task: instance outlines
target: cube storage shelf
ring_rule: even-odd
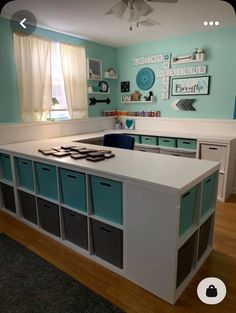
[[[143,189],[139,186],[129,184],[116,177],[99,176],[79,170],[72,166],[70,170],[60,165],[52,165],[19,157],[13,155],[13,183],[6,184],[4,177],[1,173],[0,182],[1,209],[6,212],[10,211],[14,213],[16,217],[33,225],[46,234],[51,235],[60,242],[115,271],[170,303],[174,304],[188,282],[211,251],[214,225],[214,214],[216,198],[217,172],[213,173],[179,196],[173,195],[170,202],[167,201],[163,212],[163,204],[161,198],[163,194],[154,190]],[[149,247],[153,236],[159,240],[167,240],[172,242],[168,262],[162,259],[162,252]],[[161,220],[166,214],[167,208],[173,216],[173,220]],[[166,229],[170,225],[171,232],[167,237],[159,232]],[[162,210],[147,218],[152,206],[156,210]],[[164,277],[169,277],[164,289],[161,282]],[[157,247],[162,249],[166,246],[158,241]],[[12,171],[7,160],[8,173]],[[173,225],[177,225],[178,220],[179,226],[173,230]],[[172,207],[174,203],[180,205],[176,208]],[[49,183],[55,186],[49,188]],[[207,195],[211,193],[211,198]],[[170,271],[174,275],[169,275]]]

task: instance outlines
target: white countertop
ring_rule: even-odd
[[[210,161],[189,158],[177,157],[168,155],[152,153],[148,153],[140,151],[110,148],[115,154],[114,158],[108,159],[98,162],[92,162],[85,159],[75,160],[69,156],[60,158],[52,156],[46,156],[39,152],[38,149],[43,149],[70,144],[86,147],[91,147],[99,150],[105,147],[94,145],[74,142],[72,141],[103,136],[104,132],[93,133],[43,140],[17,143],[0,146],[0,152],[7,152],[19,155],[28,158],[38,159],[42,162],[55,163],[55,165],[73,167],[77,170],[82,169],[90,171],[97,175],[104,174],[114,176],[123,179],[130,179],[137,182],[152,185],[162,191],[171,194],[180,194],[184,192],[207,176],[219,169],[219,163]]]

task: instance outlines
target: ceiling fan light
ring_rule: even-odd
[[[114,5],[111,9],[111,10],[117,17],[122,18],[123,18],[123,16],[127,8],[127,6],[123,1],[121,2],[120,2]]]
[[[142,0],[135,0],[134,2],[134,6],[136,13],[136,15],[140,17],[142,16],[146,16],[153,12],[153,10],[151,6]]]

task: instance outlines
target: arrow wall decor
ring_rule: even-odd
[[[94,98],[89,98],[90,101],[89,105],[96,105],[96,103],[105,103],[109,104],[111,101],[109,98],[101,100],[97,100],[97,99],[93,97]]]
[[[172,104],[172,107],[177,111],[195,111],[197,110],[193,107],[192,103],[196,100],[194,99],[179,99],[175,100]]]

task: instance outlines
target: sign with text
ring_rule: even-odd
[[[210,76],[198,76],[200,77],[182,78],[173,78],[172,81],[172,96],[181,95],[181,96],[186,95],[205,95],[209,94],[209,86]]]

